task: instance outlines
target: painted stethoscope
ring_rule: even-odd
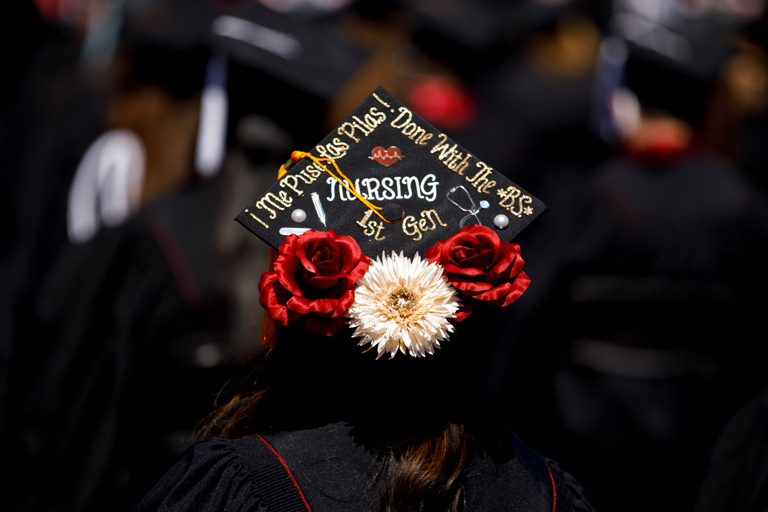
[[[464,186],[460,185],[450,189],[446,196],[447,199],[458,208],[469,213],[460,220],[460,227],[464,227],[466,222],[473,216],[478,225],[482,225],[482,223],[477,215],[482,209],[487,209],[490,205],[488,201],[482,199],[479,203],[479,206],[475,203],[471,196]],[[469,209],[461,205],[450,196],[459,190],[463,191],[471,205]]]

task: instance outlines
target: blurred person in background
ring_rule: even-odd
[[[714,134],[738,111],[723,110],[724,81],[732,81],[733,65],[745,56],[740,38],[746,23],[762,13],[762,3],[747,13],[734,13],[726,4],[709,11],[675,2],[614,2],[605,24],[593,82],[593,109],[585,124],[606,149],[595,162],[562,158],[553,146],[550,155],[537,155],[542,182],[536,191],[550,203],[562,205],[541,221],[556,225],[547,239],[525,241],[538,256],[530,269],[554,280],[522,300],[509,325],[509,336],[519,337],[506,372],[508,401],[529,412],[509,421],[518,431],[556,440],[560,459],[578,461],[582,481],[608,510],[692,509],[707,463],[709,451],[726,419],[765,385],[754,334],[759,331],[759,297],[766,277],[761,265],[767,247],[766,200],[762,189],[742,167],[747,152],[726,152]],[[560,320],[547,334],[538,329],[554,316]],[[726,139],[741,146],[736,132]],[[521,386],[531,390],[530,394],[517,393]],[[760,81],[747,86],[747,95]],[[561,348],[552,351],[552,340]]]
[[[8,506],[14,510],[95,510],[131,507],[190,442],[197,421],[209,411],[212,397],[231,370],[252,354],[261,323],[261,308],[250,284],[257,277],[250,265],[268,257],[266,249],[232,228],[237,199],[273,177],[275,168],[294,142],[281,126],[294,110],[324,110],[328,89],[335,90],[359,61],[362,53],[329,37],[323,45],[341,49],[334,77],[316,81],[309,92],[293,88],[261,61],[268,52],[226,35],[218,35],[216,52],[209,46],[214,21],[227,14],[258,31],[254,18],[288,27],[295,21],[257,6],[212,6],[205,2],[177,4],[138,2],[17,2],[6,8],[46,36],[30,43],[30,60],[19,64],[21,74],[4,105],[2,162],[7,229],[1,268],[0,444],[12,471]],[[253,81],[264,91],[283,91],[279,101],[251,102]],[[292,131],[299,138],[320,132],[320,120]],[[302,31],[302,38],[322,38],[321,29]],[[227,88],[227,70],[237,76],[236,87]],[[183,398],[179,390],[198,390]]]

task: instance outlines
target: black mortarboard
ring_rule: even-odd
[[[406,10],[413,15],[418,22],[420,29],[416,36],[416,43],[428,54],[451,65],[455,70],[467,73],[476,72],[505,57],[509,51],[508,45],[538,31],[554,26],[558,18],[569,10],[571,2],[509,1],[501,2],[493,0],[445,0],[440,2],[417,0],[407,3]]]
[[[210,121],[211,140],[220,139],[245,113],[258,112],[288,129],[287,124],[298,115],[310,113],[306,118],[314,121],[290,126],[291,135],[300,140],[314,140],[322,130],[323,114],[327,105],[343,87],[368,56],[367,51],[344,40],[333,27],[327,17],[312,17],[274,10],[257,2],[213,2],[206,0],[127,0],[125,7],[123,41],[135,50],[134,69],[138,80],[158,82],[175,92],[185,93],[219,89],[213,96],[225,100],[208,102],[216,112],[206,117],[207,95],[203,95],[202,126]],[[198,169],[205,175],[211,174],[222,158],[220,154]],[[223,121],[227,130],[214,125]]]
[[[480,224],[491,228],[507,243],[546,209],[544,204],[422,119],[383,89],[378,88],[307,154],[296,153],[285,167],[289,169],[274,185],[236,217],[239,222],[274,248],[279,248],[287,234],[313,229],[319,231],[334,230],[339,234],[352,236],[366,255],[375,257],[383,252],[402,251],[411,256],[450,236],[465,225]],[[367,204],[341,185],[345,177]]]
[[[125,37],[127,41],[139,43],[155,49],[186,51],[201,49],[223,52],[232,62],[257,70],[297,89],[325,100],[331,99],[368,55],[365,51],[346,42],[338,36],[326,20],[305,18],[273,10],[256,2],[210,2],[198,0],[130,0],[126,6]],[[174,64],[166,61],[166,66]]]
[[[695,126],[700,123],[712,90],[720,71],[732,53],[729,40],[734,32],[731,24],[711,16],[679,16],[665,23],[661,21],[649,21],[635,12],[616,12],[611,20],[611,31],[626,40],[628,53],[624,71],[627,84],[644,106],[664,110]]]

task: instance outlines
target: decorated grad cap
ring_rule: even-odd
[[[289,234],[298,234],[310,229],[321,231],[333,229],[340,234],[352,236],[365,254],[374,257],[382,252],[401,251],[408,255],[424,251],[437,241],[447,238],[464,226],[478,224],[492,228],[503,241],[509,242],[547,208],[543,203],[411,111],[382,88],[378,88],[306,155],[296,152],[284,167],[288,171],[235,219],[276,250]],[[346,183],[357,191],[363,200],[345,187]]]
[[[431,352],[454,329],[448,322],[414,326],[420,334],[408,331],[401,337],[395,325],[385,332],[385,317],[364,314],[364,310],[384,294],[384,307],[396,308],[383,316],[397,316],[398,308],[412,320],[418,315],[418,298],[431,296],[422,285],[417,293],[406,284],[412,278],[417,289],[419,279],[434,280],[445,274],[453,289],[436,293],[435,310],[443,311],[448,321],[463,320],[480,301],[504,307],[519,296],[528,285],[518,247],[509,242],[547,208],[543,203],[418,116],[380,87],[309,152],[295,151],[280,171],[278,180],[235,219],[280,253],[272,271],[264,274],[260,283],[261,302],[272,319],[284,325],[301,320],[308,330],[331,335],[340,329],[346,316],[363,341],[392,356],[399,350],[419,357]],[[322,255],[354,253],[354,263],[347,265],[348,281],[342,286],[335,279],[320,281],[316,262],[294,234],[309,237],[314,245],[327,236],[335,240]],[[334,289],[334,302],[320,303],[310,300],[320,290]],[[401,283],[385,293],[381,291],[392,280]],[[446,306],[457,289],[459,298],[453,305]],[[404,263],[390,260],[396,256],[409,260]],[[423,314],[434,321],[428,306]],[[357,304],[367,298],[369,304]]]

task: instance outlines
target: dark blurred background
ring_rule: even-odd
[[[262,315],[256,284],[269,259],[268,248],[231,219],[272,182],[292,150],[308,150],[379,84],[445,133],[548,204],[551,210],[518,238],[532,284],[521,300],[497,315],[486,336],[487,389],[508,425],[539,452],[562,462],[605,511],[768,510],[768,405],[764,318],[768,254],[768,20],[765,0],[5,0],[0,6],[0,456],[9,476],[2,478],[3,511],[128,511],[192,441],[197,422],[212,409],[218,390],[258,352]]]

